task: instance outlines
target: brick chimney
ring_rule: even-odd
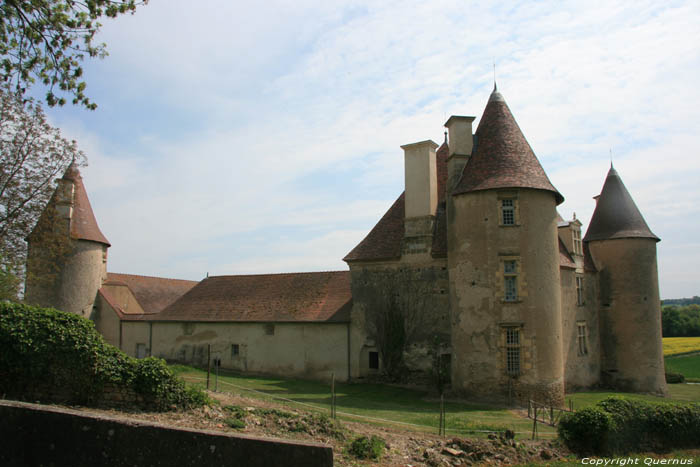
[[[431,246],[438,198],[437,188],[436,151],[438,144],[431,140],[400,146],[404,150],[405,168],[405,230],[404,253],[424,253],[429,252]]]

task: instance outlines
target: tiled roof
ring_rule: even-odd
[[[145,318],[150,321],[257,322],[349,322],[352,303],[351,296],[349,271],[324,272],[225,276],[214,276],[206,278],[174,303],[157,315]]]
[[[588,228],[584,238],[584,242],[599,240],[627,238],[648,238],[660,241],[658,237],[652,233],[621,179],[616,170],[611,166],[600,195],[597,199],[597,203]]]
[[[577,267],[573,259],[567,250],[566,246],[561,239],[558,239],[559,245],[559,261],[560,267],[574,269]]]
[[[95,241],[110,246],[109,242],[100,230],[92,209],[79,171],[76,164],[72,163],[64,174],[63,179],[72,181],[74,185],[74,198],[73,213],[71,221],[71,237],[75,239]]]
[[[399,259],[401,255],[404,233],[405,203],[405,191],[399,197],[370,232],[343,260],[348,261],[369,261]],[[446,141],[436,150],[436,162],[438,205],[436,216],[436,224],[433,238],[432,253],[433,257],[445,257],[447,253],[446,218],[444,205],[446,193],[447,171],[447,159],[449,151]]]
[[[105,285],[127,285],[143,309],[145,313],[158,313],[173,303],[196,285],[199,284],[195,281],[163,278],[127,274],[109,273]]]
[[[551,183],[519,127],[501,94],[494,89],[482,116],[475,134],[475,152],[466,164],[461,178],[453,193],[458,194],[488,189],[511,188],[529,188],[545,190],[554,193],[558,205],[562,203],[564,198]]]

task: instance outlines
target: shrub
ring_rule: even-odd
[[[685,378],[683,374],[677,373],[666,373],[665,376],[666,382],[670,384],[676,384],[683,383],[685,382]]]
[[[599,402],[596,406],[565,416],[561,421],[558,428],[559,435],[569,448],[582,455],[610,455],[649,450],[654,451],[665,451],[678,448],[700,447],[700,404],[686,403],[653,402],[617,397],[611,397]]]
[[[183,382],[174,377],[163,360],[152,358],[138,360],[126,355],[118,349],[106,343],[90,321],[74,314],[11,303],[0,303],[0,393],[12,398],[27,400],[38,400],[95,406],[134,406],[147,409],[163,410],[203,405],[209,399],[202,391],[192,388],[186,388]]]
[[[355,457],[359,459],[379,459],[381,456],[386,445],[384,440],[376,435],[372,435],[371,437],[361,436],[353,440],[350,445],[348,451]]]
[[[247,426],[246,425],[245,421],[239,418],[233,417],[229,417],[224,420],[224,422],[230,427],[236,429],[243,429]]]

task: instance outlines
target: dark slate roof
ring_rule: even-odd
[[[660,241],[658,237],[652,233],[621,179],[616,170],[611,166],[599,197],[587,231],[582,241],[587,242],[601,240],[627,238],[648,238]]]
[[[502,95],[495,88],[490,97],[475,134],[475,152],[466,164],[462,176],[453,193],[458,194],[481,190],[507,188],[529,188],[545,190],[554,193],[558,205],[565,199],[551,183],[515,120]]]
[[[349,322],[352,304],[349,271],[324,272],[223,276],[214,276],[206,278],[179,299],[157,315],[145,317],[146,321],[244,322]]]
[[[343,260],[348,261],[371,261],[397,259],[401,257],[404,234],[405,202],[405,191],[399,197],[370,232]],[[436,150],[436,163],[438,204],[435,231],[433,236],[432,255],[436,257],[446,257],[447,252],[446,217],[444,204],[446,194],[448,146],[446,141]]]
[[[79,171],[76,164],[72,163],[64,174],[63,179],[72,181],[74,185],[74,198],[73,215],[71,221],[71,237],[75,239],[95,241],[110,246],[109,242],[100,230],[92,209]]]
[[[160,312],[173,303],[196,285],[199,283],[194,281],[126,274],[108,273],[107,281],[104,285],[124,285],[129,288],[143,309],[145,313],[156,313]]]

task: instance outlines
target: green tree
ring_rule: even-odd
[[[5,87],[0,89],[0,269],[5,273],[23,280],[27,249],[25,239],[32,231],[55,189],[55,180],[64,173],[73,160],[80,165],[85,163],[85,156],[77,147],[76,142],[62,138],[59,130],[49,125],[40,106],[31,100],[25,100]]]
[[[3,81],[10,84],[21,95],[37,80],[47,87],[46,100],[49,106],[64,105],[67,99],[55,93],[72,95],[72,103],[82,105],[91,110],[97,107],[84,93],[86,82],[81,80],[83,72],[81,64],[85,56],[102,58],[107,55],[105,43],[94,43],[94,39],[101,26],[98,20],[103,16],[114,18],[121,14],[134,11],[137,5],[144,4],[148,1],[122,0],[4,0],[0,5],[0,71]]]

